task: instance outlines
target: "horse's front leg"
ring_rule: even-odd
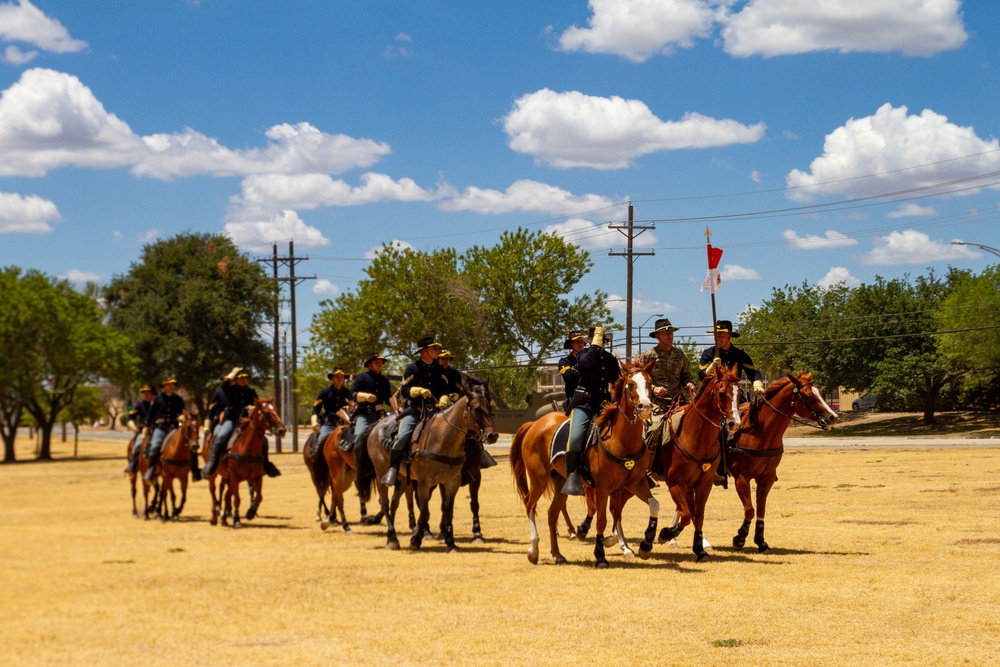
[[[446,485],[441,485],[442,503],[442,531],[447,553],[458,553],[458,548],[455,543],[454,536],[453,521],[455,501],[460,484],[460,476]]]
[[[470,507],[473,518],[472,532],[473,534],[473,544],[481,545],[485,543],[481,528],[479,516],[480,505],[479,500],[479,491],[481,486],[482,478],[481,473],[478,472],[473,474],[473,481],[469,483],[470,501]]]
[[[416,550],[421,547],[425,532],[429,532],[429,505],[430,497],[433,487],[423,481],[419,481],[416,490],[416,501],[419,511],[419,516],[416,523],[416,526],[411,536],[410,545],[412,549]]]
[[[178,521],[186,502],[186,493],[188,485],[188,477],[186,472],[180,479],[181,495],[180,505],[174,509],[173,520]]]
[[[132,514],[134,518],[138,518],[139,514],[137,508],[137,484],[136,479],[137,475],[134,473],[129,473],[131,497],[133,509],[133,513]]]
[[[639,547],[639,556],[643,559],[648,559],[652,550],[658,522],[659,503],[657,499],[653,496],[643,475],[629,486],[627,489],[639,499],[647,503],[650,514],[648,523],[642,540]]]
[[[685,526],[691,522],[692,513],[689,502],[689,498],[684,480],[678,477],[673,479],[668,473],[667,478],[668,489],[677,510],[672,525],[661,529],[659,536],[659,543],[675,540]]]
[[[400,546],[394,525],[395,513],[398,502],[399,489],[398,484],[394,489],[393,502],[390,504],[388,493],[388,487],[383,485],[376,479],[379,494],[380,510],[385,515],[387,528],[386,536],[387,538],[386,549],[393,550],[398,550]]]
[[[239,514],[239,510],[241,501],[239,490],[239,480],[230,479],[226,491],[227,514],[230,506],[232,507],[233,527],[235,529],[242,527]]]
[[[610,501],[610,507],[612,519],[612,530],[611,534],[605,541],[605,546],[611,546],[617,538],[619,548],[622,550],[624,558],[629,559],[633,558],[635,554],[630,548],[624,535],[621,517],[623,512],[623,508],[632,494],[626,490],[611,496]]]
[[[743,474],[736,476],[734,485],[738,496],[743,505],[744,511],[744,520],[737,532],[732,541],[734,548],[738,549],[742,549],[745,544],[749,531],[751,521],[754,516],[754,506],[751,498],[750,479]]]
[[[584,487],[586,508],[586,517],[576,529],[576,536],[581,540],[585,539],[591,527],[593,518],[596,511],[596,499],[595,490],[588,485]]]
[[[775,472],[771,473],[757,480],[756,492],[757,506],[756,521],[754,537],[754,542],[758,548],[758,553],[765,553],[771,549],[764,538],[764,518],[765,514],[767,497],[772,486],[777,479]]]
[[[262,501],[262,490],[263,474],[259,477],[256,477],[248,481],[248,486],[252,492],[253,499],[246,515],[247,520],[251,520],[255,518]]]
[[[608,495],[606,490],[601,485],[597,485],[595,497],[597,522],[596,529],[594,554],[595,560],[595,566],[598,568],[608,568],[609,564],[605,556],[604,532],[607,526]]]
[[[693,490],[694,496],[694,502],[692,522],[695,529],[692,548],[698,563],[710,557],[706,550],[712,546],[707,544],[703,530],[705,511],[707,501],[712,489],[712,475],[703,475]]]

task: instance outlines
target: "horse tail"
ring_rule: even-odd
[[[355,476],[355,485],[360,501],[366,503],[370,501],[374,482],[376,476],[374,464],[369,455],[367,447],[368,438],[374,427],[369,427],[363,432],[354,445],[356,471]]]
[[[512,440],[509,458],[512,473],[514,477],[515,487],[523,504],[527,501],[529,492],[525,465],[522,453],[522,444],[526,433],[534,422],[528,422],[519,427]]]
[[[323,451],[322,443],[319,447],[317,454],[313,462],[312,473],[312,479],[314,486],[318,489],[323,488],[329,485],[329,467]]]

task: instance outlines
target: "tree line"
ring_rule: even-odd
[[[994,409],[1000,404],[1000,269],[992,265],[979,274],[951,268],[942,277],[931,271],[926,275],[888,280],[878,276],[872,283],[849,288],[843,284],[824,289],[804,284],[773,289],[771,297],[742,315],[741,342],[758,364],[771,379],[797,369],[811,370],[822,387],[842,386],[851,391],[872,391],[882,409],[921,411],[925,425],[935,424],[935,412],[947,409]]]

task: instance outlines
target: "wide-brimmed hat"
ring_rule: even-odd
[[[669,319],[665,318],[655,320],[654,329],[647,335],[652,338],[655,338],[659,332],[674,332],[679,330],[679,327],[673,326]]]
[[[340,376],[345,376],[346,374],[343,370],[338,368],[327,374],[327,379],[331,379],[335,376],[339,375]]]
[[[249,378],[249,375],[247,371],[243,370],[242,370],[236,375],[236,379],[238,379],[242,377]]]
[[[420,338],[417,342],[417,352],[421,351],[426,348],[432,347],[436,347],[440,348],[442,347],[440,343],[436,341],[434,335],[430,335]]]
[[[171,376],[169,376],[162,381],[160,386],[162,387],[168,384],[175,384],[175,386],[178,382],[175,377]]]
[[[154,392],[154,390],[150,385],[146,384],[145,384],[139,389],[140,393],[149,392]]]
[[[577,340],[585,341],[583,334],[579,331],[574,330],[569,332],[565,341],[564,342],[563,349],[572,349],[572,343]]]
[[[733,328],[732,322],[728,320],[717,320],[714,331],[709,331],[706,333],[726,333],[730,334],[732,338],[737,338],[740,334],[736,331]]]
[[[372,362],[379,360],[385,363],[386,358],[379,353],[371,353],[363,363],[364,367],[369,367]]]
[[[442,348],[439,354],[438,358],[441,359],[445,359],[445,358],[449,359],[453,358],[453,354],[450,350]]]

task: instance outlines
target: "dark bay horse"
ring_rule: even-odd
[[[241,499],[239,493],[239,484],[245,481],[252,490],[253,500],[245,515],[248,520],[253,520],[262,501],[262,480],[264,475],[263,454],[266,433],[270,431],[280,436],[284,434],[285,428],[273,404],[272,399],[255,399],[249,418],[241,421],[241,432],[226,455],[227,461],[226,499],[228,507],[231,503],[233,516],[233,527],[238,529],[242,526],[239,513]],[[226,514],[223,514],[222,521],[226,525]]]
[[[735,482],[735,487],[744,509],[744,520],[733,540],[733,546],[740,550],[745,544],[754,511],[750,487],[751,479],[756,483],[756,522],[753,540],[761,554],[770,549],[764,538],[764,520],[767,496],[777,478],[776,471],[783,453],[783,435],[793,419],[801,418],[817,424],[819,428],[825,430],[829,424],[837,420],[838,416],[823,399],[821,390],[813,383],[812,373],[800,373],[796,376],[789,374],[771,384],[757,402],[743,404],[740,409],[743,421],[737,446],[731,453],[731,469]]]
[[[613,399],[594,419],[593,426],[601,434],[598,446],[587,449],[583,454],[594,481],[595,505],[597,513],[597,532],[594,551],[595,565],[602,568],[609,566],[604,553],[608,497],[627,490],[648,503],[650,510],[649,524],[639,554],[648,557],[655,534],[659,504],[650,493],[645,477],[651,458],[642,441],[644,421],[651,414],[650,383],[647,366],[642,368],[628,367],[618,380],[612,393]],[[517,490],[528,516],[530,531],[529,562],[537,564],[539,536],[535,519],[537,505],[542,495],[551,492],[554,496],[548,511],[551,553],[558,565],[566,562],[558,547],[557,522],[565,507],[567,497],[561,490],[566,476],[564,456],[552,463],[550,455],[550,444],[557,429],[567,418],[559,413],[548,413],[538,420],[521,425],[513,439],[510,452],[510,463]]]
[[[708,558],[704,542],[703,526],[705,509],[713,484],[713,478],[721,453],[719,438],[720,427],[724,426],[731,434],[740,426],[739,397],[739,377],[729,370],[716,366],[704,379],[692,403],[679,408],[673,416],[665,417],[666,427],[670,435],[670,444],[659,447],[657,457],[665,472],[663,476],[677,509],[674,525],[660,530],[660,543],[676,538],[686,525],[693,522],[695,531],[692,548],[698,562]]]
[[[198,420],[185,414],[186,418],[182,424],[165,438],[160,460],[161,466],[161,485],[158,514],[162,520],[166,521],[168,517],[166,505],[166,497],[169,492],[171,506],[170,519],[177,521],[186,501],[186,494],[189,481],[189,474],[197,464],[198,438]],[[174,489],[174,480],[179,480],[181,500],[178,506]]]
[[[415,432],[408,461],[400,470],[400,482],[396,485],[390,502],[388,488],[379,481],[388,468],[390,453],[380,444],[388,429],[395,425],[396,416],[385,417],[373,428],[366,443],[374,471],[374,476],[365,475],[366,483],[377,482],[381,508],[387,519],[387,549],[399,549],[394,523],[396,510],[405,485],[415,484],[420,515],[410,541],[411,548],[419,549],[429,524],[429,500],[431,489],[439,485],[443,490],[442,520],[444,527],[444,538],[448,552],[456,552],[452,522],[455,496],[461,482],[461,470],[465,460],[465,440],[468,432],[483,433],[488,442],[495,442],[498,436],[493,425],[491,398],[488,381],[482,382],[463,373],[463,394],[453,405],[435,414],[423,423],[421,433]]]
[[[143,518],[149,520],[151,512],[157,510],[159,503],[159,481],[157,477],[150,481],[144,480],[144,475],[148,468],[148,460],[145,454],[150,438],[143,438],[141,430],[130,438],[125,458],[129,460],[134,447],[139,447],[139,457],[136,472],[126,472],[129,478],[134,518],[139,518],[136,502],[137,486],[137,480],[142,482],[144,501]],[[153,492],[153,497],[151,502],[150,493],[151,488]]]

